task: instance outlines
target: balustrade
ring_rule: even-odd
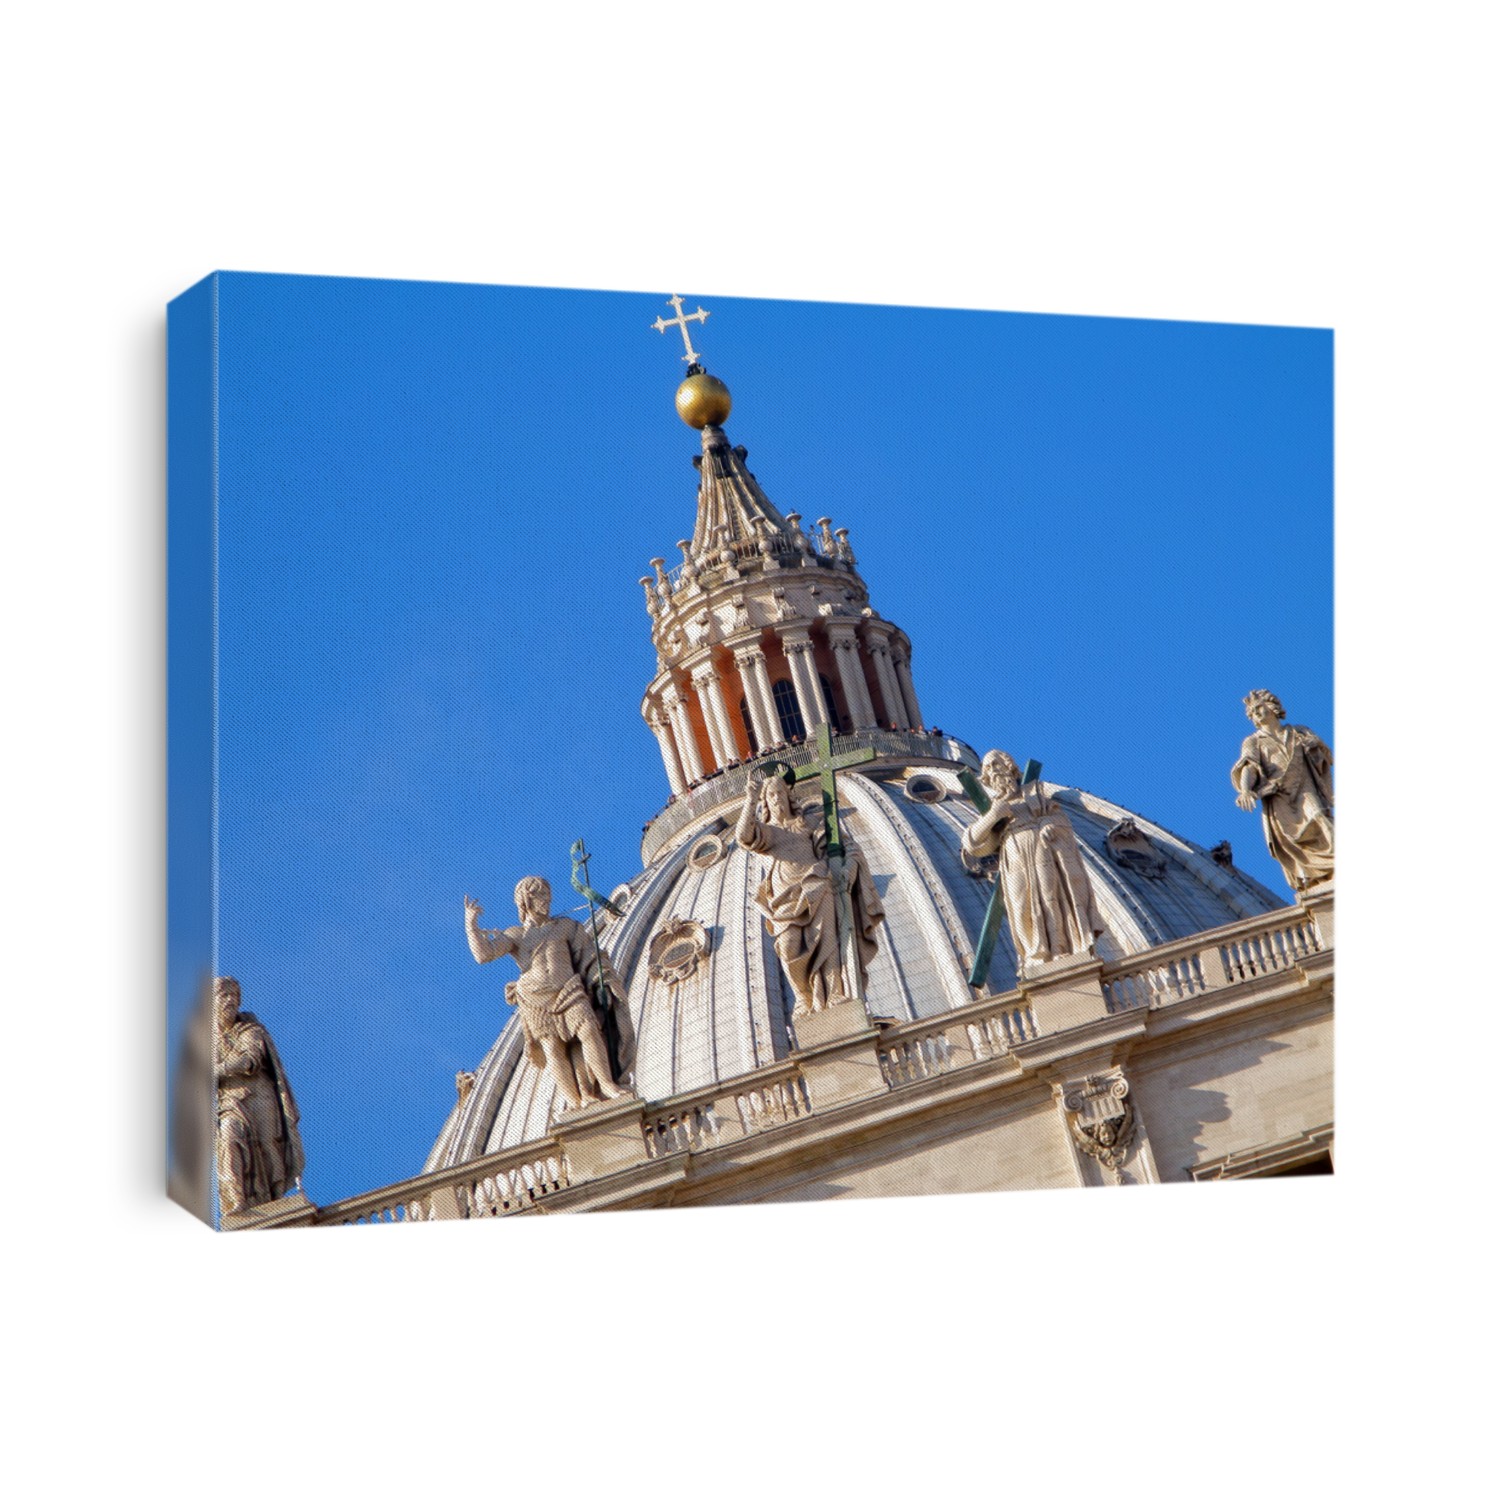
[[[648,1157],[658,1158],[683,1152],[704,1149],[718,1143],[720,1127],[713,1102],[699,1105],[690,1105],[677,1111],[649,1114],[642,1128]]]
[[[1155,1009],[1294,969],[1325,949],[1312,917],[1299,907],[1273,912],[1105,965],[1100,978],[1110,1013]],[[532,1209],[576,1185],[562,1139],[527,1144],[316,1210],[317,1224],[403,1223],[448,1218],[497,1217]],[[803,1067],[794,1057],[757,1072],[647,1106],[642,1119],[639,1165],[691,1152],[707,1151],[803,1122],[815,1113]],[[1019,991],[968,1003],[949,1012],[881,1029],[875,1047],[885,1087],[894,1090],[991,1062],[1040,1039],[1032,1003]],[[629,1152],[608,1171],[630,1171]]]
[[[435,1215],[431,1197],[427,1196],[409,1200],[371,1205],[359,1212],[348,1212],[326,1220],[320,1217],[319,1222],[343,1225],[421,1222],[432,1219]]]
[[[1009,1004],[988,1016],[966,1022],[965,1027],[968,1041],[976,1061],[984,1061],[1004,1054],[1017,1045],[1038,1039],[1039,1031],[1034,1011],[1028,1002]]]
[[[1255,978],[1292,969],[1323,949],[1313,918],[1295,909],[1277,911],[1235,925],[1233,935],[1205,943],[1208,934],[1157,947],[1148,954],[1105,965],[1102,978],[1107,1007],[1112,1014],[1137,1009],[1156,1009]]]
[[[472,1180],[454,1184],[463,1217],[501,1216],[532,1205],[551,1194],[558,1193],[569,1185],[568,1163],[565,1155],[560,1152],[505,1168],[499,1168],[476,1175]]]
[[[747,1134],[757,1133],[790,1123],[811,1113],[812,1109],[805,1081],[798,1073],[789,1077],[738,1090],[731,1096],[743,1131]]]
[[[946,1031],[939,1030],[884,1041],[877,1050],[883,1075],[888,1085],[893,1087],[946,1073],[954,1064],[954,1050]]]
[[[1152,1008],[1201,993],[1210,987],[1204,975],[1201,954],[1193,953],[1146,969],[1119,974],[1103,981],[1107,1009],[1112,1013],[1144,1008]]]
[[[1309,917],[1269,931],[1251,933],[1223,944],[1219,950],[1231,982],[1243,980],[1293,967],[1322,948],[1316,927]]]
[[[565,1153],[533,1143],[392,1187],[354,1197],[318,1210],[314,1222],[320,1225],[421,1222],[439,1219],[499,1216],[526,1209],[570,1186],[569,1166]]]

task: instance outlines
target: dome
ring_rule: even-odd
[[[658,1100],[742,1075],[788,1056],[796,1044],[791,993],[754,900],[766,860],[738,845],[733,833],[750,767],[725,772],[669,808],[647,829],[644,869],[615,896],[624,914],[611,920],[603,940],[622,979],[637,1040],[634,1087],[642,1099]],[[977,995],[967,982],[992,883],[967,871],[960,855],[960,834],[978,814],[959,784],[960,769],[978,770],[979,755],[959,740],[877,730],[839,736],[840,749],[868,745],[877,758],[837,777],[845,840],[862,851],[886,914],[865,997],[871,1018],[898,1021],[926,1018],[970,1003]],[[1107,931],[1098,946],[1101,959],[1118,959],[1286,904],[1267,889],[1154,822],[1086,791],[1045,782],[1072,822]],[[450,1117],[427,1162],[427,1171],[460,1163],[549,1133],[556,1094],[550,1077],[527,1062],[519,1026],[511,1021],[479,1067],[474,1086]],[[1017,987],[1016,957],[1003,927],[984,992],[1001,994]],[[798,787],[797,805],[815,815],[817,788]]]

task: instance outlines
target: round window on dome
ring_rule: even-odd
[[[926,803],[934,803],[942,801],[947,793],[944,786],[936,777],[926,773],[916,773],[906,779],[903,790],[908,799]]]
[[[708,869],[723,857],[725,850],[724,842],[716,835],[710,834],[699,839],[692,847],[688,856],[688,864],[693,868],[700,870]]]

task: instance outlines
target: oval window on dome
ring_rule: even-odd
[[[725,844],[717,835],[709,834],[699,839],[692,847],[688,856],[688,864],[693,868],[700,870],[708,869],[723,857],[725,850]]]
[[[943,785],[935,776],[925,773],[916,773],[906,779],[903,790],[908,799],[926,803],[934,803],[942,801],[947,793]]]

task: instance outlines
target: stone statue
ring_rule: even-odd
[[[788,784],[775,772],[760,781],[751,776],[736,830],[737,842],[748,850],[769,856],[771,867],[755,893],[756,904],[764,911],[777,954],[797,996],[793,1016],[803,1016],[851,998],[841,960],[836,879],[826,855],[827,836],[821,828],[816,835],[793,812]],[[885,916],[863,855],[851,849],[845,855],[845,872],[860,992],[877,946],[876,928]]]
[[[1240,757],[1230,772],[1240,809],[1251,811],[1259,801],[1267,845],[1293,889],[1299,891],[1331,879],[1334,872],[1334,830],[1330,748],[1308,727],[1284,724],[1285,712],[1277,695],[1260,688],[1243,699],[1255,732],[1243,741]]]
[[[550,915],[551,889],[546,879],[531,875],[520,880],[514,894],[522,925],[499,930],[480,929],[481,905],[465,896],[466,933],[473,957],[481,964],[509,954],[519,962],[521,977],[505,986],[506,1003],[518,1006],[530,1063],[548,1071],[569,1108],[630,1096],[626,1081],[634,1061],[634,1039],[621,982],[607,954],[596,949],[591,929],[569,917]]]
[[[216,1151],[221,1213],[229,1214],[275,1201],[294,1188],[304,1168],[305,1158],[298,1128],[299,1113],[275,1047],[267,1031],[253,1014],[240,1011],[241,988],[234,978],[220,977],[214,982],[215,1060],[218,1106]]]
[[[1035,963],[1093,951],[1096,939],[1105,932],[1072,825],[1059,804],[1045,793],[1039,781],[1023,787],[1017,763],[1003,751],[991,750],[983,758],[980,781],[992,799],[990,808],[965,829],[960,843],[966,864],[972,869],[986,856],[998,855],[997,879],[1001,882],[1017,954],[1024,962]]]

